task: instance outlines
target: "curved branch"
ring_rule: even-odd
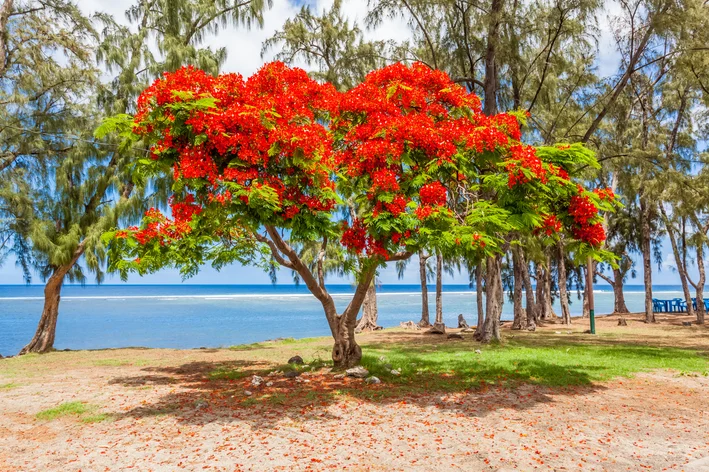
[[[268,245],[271,251],[273,258],[281,265],[292,270],[295,270],[295,268],[290,262],[283,258],[283,257],[278,249],[275,245],[273,241],[266,237],[256,232],[254,236],[258,241],[264,243]]]

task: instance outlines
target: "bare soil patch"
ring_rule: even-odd
[[[230,349],[184,350],[140,349],[64,352],[0,361],[0,390],[0,471],[209,470],[303,470],[404,470],[408,471],[489,470],[709,470],[709,377],[700,374],[661,370],[581,386],[551,387],[529,384],[506,387],[487,384],[465,390],[414,392],[388,383],[366,386],[361,379],[338,378],[326,368],[306,369],[297,379],[265,375],[296,353],[307,359],[328,359],[331,345],[327,338],[291,343],[262,343]],[[644,325],[639,314],[627,316],[628,327],[617,327],[617,317],[598,318],[598,336],[582,335],[586,323],[576,318],[572,327],[548,324],[535,333],[505,331],[506,337],[533,339],[541,346],[564,342],[680,347],[705,352],[709,350],[709,329],[681,324],[687,317],[663,314],[658,325]],[[398,330],[362,334],[360,342],[380,345],[404,343],[425,348],[457,341],[465,349],[479,349],[479,344]],[[51,420],[37,419],[37,414],[52,409],[68,411]],[[263,376],[264,383],[257,387],[251,384],[253,372]],[[70,408],[78,401],[87,408]]]

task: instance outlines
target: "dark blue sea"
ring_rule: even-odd
[[[320,303],[301,285],[183,285],[66,285],[63,290],[55,345],[57,349],[92,349],[136,346],[169,348],[221,347],[283,337],[305,337],[329,335],[329,330]],[[42,308],[43,285],[0,285],[0,355],[15,355],[33,336]],[[378,290],[379,322],[384,327],[396,326],[402,321],[419,321],[421,310],[420,285],[384,285]],[[447,325],[456,325],[458,314],[463,313],[469,322],[474,322],[476,300],[474,290],[465,285],[445,285],[443,298],[444,320]],[[642,286],[626,286],[626,300],[630,311],[643,311],[644,295]],[[612,289],[602,287],[595,291],[596,311],[600,314],[611,312],[613,305]],[[334,285],[328,287],[340,309],[346,306],[354,289],[349,285]],[[672,298],[681,296],[680,286],[655,286],[656,298]],[[573,292],[572,314],[581,314],[581,303]],[[512,303],[505,303],[502,319],[511,319]],[[429,298],[432,318],[434,314],[434,287],[430,287]]]

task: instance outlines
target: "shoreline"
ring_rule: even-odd
[[[167,347],[131,346],[77,349],[65,348],[52,350],[51,353],[70,353],[145,350],[154,351],[159,350],[183,352],[202,351],[224,351],[261,348],[265,344],[316,342],[328,342],[333,339],[329,334],[320,336],[286,337],[280,337],[227,346],[204,346],[188,348]],[[589,318],[576,315],[571,317],[572,321],[571,325],[565,325],[558,322],[546,321],[536,325],[540,331],[557,330],[567,330],[587,325]],[[393,334],[406,333],[423,334],[425,329],[413,330],[396,326],[385,327],[380,330],[357,333],[356,337],[360,339],[379,334]],[[596,314],[595,317],[597,321],[614,317],[619,318],[623,317],[630,318],[643,317],[645,313],[639,312],[623,314],[612,313],[608,314]],[[512,320],[501,320],[501,328],[504,333],[503,338],[518,333],[528,332],[525,330],[510,330]],[[678,316],[688,317],[687,313],[664,313],[656,315],[663,315],[666,319]],[[461,333],[461,328],[446,326],[446,333]],[[13,355],[3,355],[0,360],[19,357],[14,353]],[[475,329],[474,323],[469,326]],[[584,319],[586,323],[578,323]]]

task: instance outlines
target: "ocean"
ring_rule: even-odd
[[[55,345],[57,349],[90,349],[132,347],[175,348],[219,347],[262,341],[282,337],[298,338],[329,335],[329,329],[320,304],[303,285],[185,285],[66,285],[63,290]],[[43,285],[0,285],[0,355],[15,355],[32,337],[42,310]],[[385,327],[397,326],[401,321],[420,320],[421,302],[419,285],[384,285],[378,290],[379,324]],[[474,290],[465,285],[445,285],[443,297],[444,321],[448,326],[457,326],[457,315],[462,313],[470,324],[475,324],[476,296]],[[601,314],[612,312],[613,294],[610,287],[599,286],[595,291],[596,313]],[[643,286],[626,286],[626,301],[630,311],[642,311],[644,306]],[[339,309],[345,308],[354,289],[349,284],[328,286]],[[668,299],[682,296],[680,286],[655,286],[654,297]],[[581,301],[573,291],[571,309],[573,316],[581,313]],[[435,287],[431,286],[429,292],[431,319],[435,317]],[[506,300],[502,319],[512,319],[512,304]],[[556,313],[560,312],[558,300],[555,305]]]

